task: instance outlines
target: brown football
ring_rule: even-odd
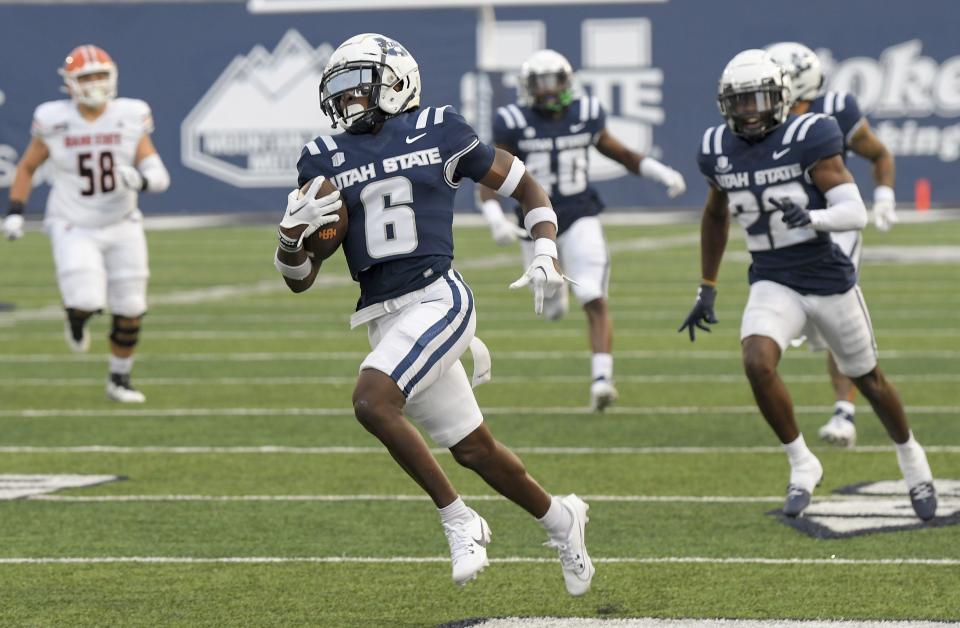
[[[338,211],[339,220],[334,223],[324,225],[304,240],[304,248],[317,259],[324,260],[331,256],[340,246],[346,234],[348,226],[348,217],[347,208],[344,203]],[[314,198],[320,198],[337,190],[329,179],[325,179],[320,186]],[[315,179],[311,179],[300,188],[301,195],[306,194]]]

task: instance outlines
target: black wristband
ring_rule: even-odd
[[[140,188],[140,192],[144,192],[148,191],[148,180],[141,174],[142,182]]]
[[[24,214],[25,206],[24,202],[16,200],[10,200],[7,215],[20,214],[20,215]]]
[[[288,253],[294,253],[302,249],[302,245],[300,243],[299,238],[291,238],[278,229],[278,247]]]

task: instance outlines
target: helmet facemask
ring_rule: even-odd
[[[532,102],[532,108],[551,113],[561,112],[572,103],[572,83],[571,76],[565,71],[559,71],[546,73],[530,74],[526,79],[524,86]]]
[[[789,104],[784,99],[784,88],[771,80],[758,87],[756,86],[744,89],[736,89],[729,85],[718,95],[718,105],[730,128],[734,133],[750,141],[760,140],[785,121]]]

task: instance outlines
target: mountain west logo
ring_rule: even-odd
[[[728,157],[724,155],[717,156],[715,167],[715,171],[722,174],[727,173],[732,169],[732,165],[729,161]]]
[[[249,54],[235,58],[184,120],[181,127],[182,162],[185,166],[238,187],[289,187],[295,178],[296,165],[304,144],[318,135],[336,133],[318,106],[317,89],[332,48],[328,43],[315,49],[295,30],[288,30],[272,53],[260,46],[254,47]]]
[[[910,503],[905,483],[900,480],[865,483],[843,487],[834,491],[838,496],[818,500],[816,495],[801,517],[791,519],[783,516],[780,508],[766,513],[778,517],[786,524],[813,537],[829,539],[850,537],[881,532],[890,532],[960,524],[960,480],[935,480],[938,497],[937,515],[932,521],[923,522],[917,518]]]

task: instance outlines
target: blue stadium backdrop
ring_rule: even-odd
[[[493,108],[512,100],[517,67],[526,52],[544,45],[561,51],[580,70],[584,89],[600,97],[608,111],[612,130],[632,145],[680,169],[688,180],[688,193],[670,202],[659,186],[632,179],[601,158],[595,159],[593,176],[608,207],[693,207],[700,204],[705,190],[694,159],[703,129],[718,122],[715,83],[725,62],[739,50],[782,40],[801,40],[819,52],[829,71],[828,87],[856,92],[875,127],[897,156],[898,199],[910,203],[916,178],[930,180],[935,204],[960,204],[960,41],[957,37],[954,0],[878,3],[873,0],[847,0],[684,2],[496,8],[495,50],[480,63],[476,9],[254,14],[242,3],[40,5],[0,4],[0,194],[5,199],[17,158],[27,144],[32,110],[42,101],[61,97],[58,69],[66,52],[79,43],[95,43],[107,49],[119,64],[120,94],[146,99],[154,109],[157,126],[155,141],[171,172],[173,184],[168,193],[141,199],[147,212],[259,211],[282,207],[285,194],[296,182],[295,163],[304,141],[329,128],[318,107],[316,84],[331,49],[353,33],[379,31],[401,40],[420,61],[426,104],[454,104],[485,136]],[[852,166],[869,199],[869,169],[857,159]],[[42,210],[47,188],[40,186],[29,203],[30,213]],[[473,207],[469,189],[458,196],[459,208]]]

